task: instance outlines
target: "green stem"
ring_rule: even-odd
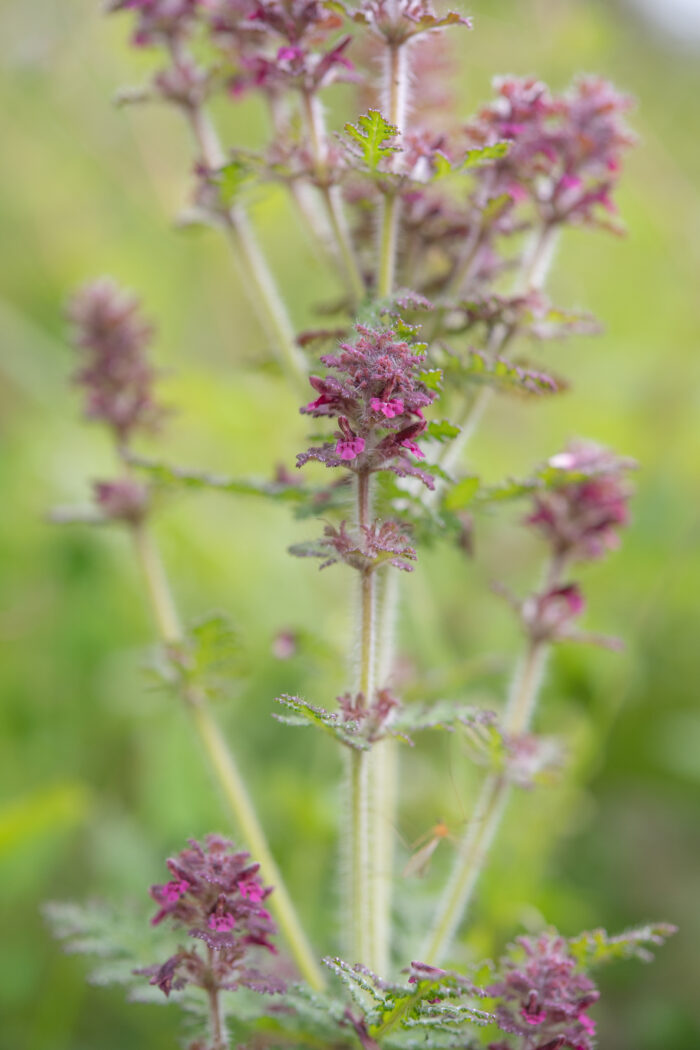
[[[361,962],[380,974],[386,969],[386,946],[379,944],[374,903],[377,871],[374,853],[374,823],[370,800],[371,774],[374,751],[353,751],[350,758],[349,842],[348,847],[350,886],[349,934],[348,939],[354,962]],[[360,574],[359,645],[358,692],[362,694],[366,705],[374,702],[375,688],[375,583],[373,569],[365,569]],[[363,472],[357,477],[357,524],[360,531],[369,525],[371,514],[371,475]]]
[[[352,305],[356,308],[365,298],[365,284],[355,254],[338,187],[329,185],[328,180],[327,155],[327,138],[321,105],[317,96],[305,90],[302,94],[302,106],[321,195],[326,209],[328,219],[341,260],[352,298]]]
[[[216,983],[213,971],[214,956],[214,950],[209,946],[208,953],[211,971],[211,983],[207,990],[209,1009],[209,1016],[212,1044],[211,1050],[228,1050],[229,1044],[228,1034],[226,1029],[222,1005],[219,993],[220,989]]]
[[[487,776],[482,786],[472,818],[459,845],[452,873],[438,906],[434,922],[419,957],[429,963],[438,964],[445,958],[457,930],[470,904],[474,890],[499,827],[512,788],[506,777],[499,773],[492,773]],[[503,730],[506,736],[515,737],[528,731],[535,710],[550,646],[548,642],[531,640],[528,644],[524,655],[514,675],[503,720]],[[545,581],[548,587],[556,586],[564,567],[563,560],[554,558]]]
[[[379,257],[379,263],[377,277],[377,294],[379,298],[385,298],[391,295],[394,289],[400,203],[395,193],[387,193],[384,197],[381,214]]]
[[[272,343],[285,374],[302,389],[306,387],[307,363],[296,343],[293,327],[284,305],[275,280],[255,236],[243,207],[238,203],[228,213],[225,227],[229,235],[247,296],[263,329]],[[226,157],[215,128],[203,106],[186,108],[186,112],[192,133],[207,169],[219,170],[226,162]]]
[[[455,440],[443,446],[437,458],[438,463],[448,474],[454,469],[479,425],[493,396],[493,390],[485,385],[474,395],[467,397],[455,422],[460,426],[460,433]],[[523,294],[539,290],[544,286],[556,243],[557,229],[551,226],[544,226],[534,236],[521,264],[514,288],[514,294]],[[487,357],[491,360],[503,354],[517,334],[517,327],[512,325],[496,325],[491,333],[486,350]]]
[[[395,192],[387,192],[384,197],[381,213],[380,226],[379,255],[377,273],[377,294],[381,299],[390,296],[394,290],[396,270],[398,235],[401,202]],[[408,86],[407,44],[392,44],[387,44],[385,68],[385,88],[388,109],[387,118],[389,122],[398,128],[400,136],[404,134]],[[398,170],[401,154],[394,154],[393,170]]]
[[[183,695],[211,768],[219,784],[228,807],[233,815],[247,848],[259,863],[263,879],[275,886],[275,891],[270,900],[270,905],[301,973],[313,988],[320,990],[325,986],[325,981],[302,928],[292,901],[269,846],[233,754],[212,714],[205,697],[198,691],[189,690]],[[182,644],[183,632],[169,585],[158,550],[146,524],[142,522],[130,529],[137,558],[140,564],[159,635],[166,645],[176,646]]]

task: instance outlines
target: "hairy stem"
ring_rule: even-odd
[[[315,166],[320,191],[352,298],[352,306],[357,307],[365,298],[365,284],[356,257],[342,203],[339,188],[328,184],[327,145],[327,137],[321,104],[317,96],[305,90],[302,95],[303,111]]]
[[[361,962],[380,974],[386,967],[386,947],[379,943],[374,904],[377,876],[374,842],[374,824],[370,787],[374,778],[371,774],[373,751],[353,751],[350,758],[349,850],[349,942],[354,962]],[[374,572],[366,568],[360,574],[360,598],[358,631],[359,659],[357,687],[366,705],[373,703],[375,691],[375,647],[376,641]],[[371,475],[363,472],[357,477],[357,526],[361,530],[369,525],[371,513]]]
[[[307,369],[306,360],[296,344],[293,327],[284,305],[275,280],[258,243],[243,207],[239,203],[227,214],[226,229],[234,249],[234,256],[238,263],[239,272],[249,300],[263,329],[270,340],[285,374],[299,386],[305,387]],[[204,106],[184,107],[191,130],[206,169],[217,170],[226,163],[226,157],[216,130]],[[183,57],[173,53],[175,64]]]
[[[211,984],[207,989],[209,1012],[209,1021],[211,1036],[211,1050],[227,1050],[230,1045],[224,1017],[222,1004],[214,970],[215,951],[209,946],[208,951],[211,975],[210,973]]]
[[[269,846],[233,754],[212,714],[206,699],[200,691],[189,689],[182,692],[208,762],[248,849],[259,863],[264,880],[274,885],[275,891],[270,900],[270,905],[300,971],[312,987],[318,990],[323,988],[325,981],[308,942],[287,889]],[[140,564],[158,632],[164,644],[175,647],[183,643],[183,634],[179,618],[158,549],[145,523],[132,526],[131,532],[137,559]]]
[[[542,289],[547,277],[556,243],[556,227],[544,225],[534,236],[523,258],[515,283],[514,294],[524,294]],[[477,393],[467,396],[455,421],[460,428],[460,432],[455,440],[443,446],[437,461],[448,474],[454,469],[479,425],[493,396],[492,388],[483,386]],[[515,326],[502,324],[494,326],[487,347],[487,357],[491,360],[503,354],[517,334]]]
[[[372,758],[370,791],[373,804],[374,829],[373,834],[374,849],[372,859],[376,870],[372,904],[375,914],[374,920],[378,944],[382,946],[383,958],[388,968],[391,955],[391,922],[394,858],[394,830],[398,805],[399,745],[395,739],[388,737],[374,744]],[[377,576],[378,640],[375,657],[377,686],[380,690],[388,685],[394,661],[396,624],[399,594],[399,573],[390,567],[385,567]]]
[[[470,904],[474,890],[501,822],[511,790],[510,782],[502,774],[492,773],[487,776],[482,785],[472,818],[460,843],[451,875],[437,908],[434,922],[422,949],[421,959],[433,964],[441,962],[448,952],[454,936]],[[514,674],[503,720],[503,729],[506,736],[515,737],[528,731],[533,717],[551,644],[543,641],[530,640]],[[560,578],[564,565],[563,560],[554,558],[547,575],[547,587],[555,586]]]
[[[376,283],[378,297],[383,298],[391,295],[394,289],[395,281],[399,223],[401,202],[396,192],[390,191],[385,194],[382,206],[379,233],[379,251]],[[385,60],[385,90],[388,121],[398,128],[400,136],[404,134],[408,91],[408,79],[407,44],[391,43],[387,45]],[[395,171],[399,163],[400,154],[395,154],[394,165]]]

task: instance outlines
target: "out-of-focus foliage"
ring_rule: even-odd
[[[290,468],[308,429],[295,399],[273,372],[252,369],[266,350],[227,251],[213,232],[172,231],[171,220],[186,200],[187,145],[179,122],[158,108],[113,109],[109,100],[120,85],[138,82],[149,61],[124,47],[126,26],[101,19],[98,3],[5,0],[0,12],[3,167],[0,177],[0,376],[2,519],[0,770],[0,1046],[18,1050],[77,1050],[175,1046],[178,1018],[173,1011],[123,1005],[119,992],[86,987],[82,962],[62,956],[40,917],[42,901],[59,898],[144,898],[164,856],[188,837],[227,826],[179,707],[146,671],[151,628],[126,539],[116,532],[51,527],[43,516],[52,503],[86,502],[90,481],[109,470],[111,449],[77,419],[78,397],[64,383],[75,363],[64,343],[61,307],[69,291],[94,273],[107,272],[140,292],[159,324],[158,354],[168,401],[177,408],[164,441],[143,446],[145,455],[234,477],[269,476],[276,460]],[[621,552],[586,573],[590,629],[625,637],[623,656],[574,647],[557,649],[546,686],[542,729],[571,741],[566,771],[556,787],[521,793],[482,883],[465,948],[475,957],[498,954],[515,933],[553,923],[567,935],[604,924],[611,931],[661,916],[681,928],[650,970],[624,965],[601,975],[600,1045],[618,1050],[696,1050],[700,1031],[693,979],[700,939],[698,812],[700,801],[697,595],[700,589],[700,456],[696,437],[700,383],[700,149],[697,62],[641,28],[626,7],[580,0],[476,0],[474,33],[460,36],[455,77],[466,117],[485,96],[493,72],[535,73],[560,88],[579,70],[601,72],[638,97],[641,146],[630,158],[619,201],[631,236],[624,240],[573,232],[563,242],[552,298],[602,318],[607,334],[544,348],[541,364],[570,377],[572,390],[557,397],[495,403],[472,449],[473,469],[488,483],[508,473],[521,478],[574,434],[585,434],[640,461],[633,521]],[[310,695],[328,707],[345,685],[342,658],[350,626],[341,573],[316,574],[284,551],[309,533],[284,505],[194,491],[165,502],[157,525],[189,621],[221,608],[231,616],[246,657],[246,680],[219,700],[221,718],[239,746],[274,847],[321,953],[335,952],[337,753],[323,734],[295,733],[271,718],[277,694]],[[488,590],[494,578],[524,590],[538,542],[511,527],[522,510],[497,507],[488,537],[476,519],[474,562],[457,552],[423,551],[405,592],[399,639],[417,700],[441,695],[444,686],[486,706],[502,693],[517,638],[508,610]],[[413,841],[440,817],[457,827],[469,814],[474,785],[468,740],[458,731],[407,750],[400,829],[386,829]],[[319,324],[312,308],[338,291],[309,249],[280,189],[257,199],[254,215],[301,328]],[[243,147],[255,147],[262,111],[250,100],[220,113]],[[438,885],[450,862],[449,841],[433,858],[429,885]],[[350,119],[341,85],[335,97],[339,120]],[[478,669],[470,658],[494,654]]]

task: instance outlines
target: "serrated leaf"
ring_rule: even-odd
[[[302,518],[323,513],[345,503],[347,498],[344,485],[333,485],[325,487],[315,487],[283,481],[273,481],[258,479],[237,479],[201,471],[183,469],[164,463],[131,455],[129,462],[134,466],[145,472],[156,486],[166,491],[170,489],[187,489],[195,491],[213,490],[236,495],[256,496],[292,505],[296,516]]]
[[[362,737],[358,736],[358,724],[353,721],[344,721],[340,712],[330,712],[314,705],[298,697],[284,694],[276,698],[277,702],[292,713],[288,715],[274,715],[276,720],[288,725],[302,727],[311,725],[320,728],[331,735],[338,741],[355,750],[368,750],[370,745]]]
[[[409,704],[400,708],[393,722],[393,727],[407,734],[426,730],[441,729],[451,731],[458,725],[469,727],[476,726],[492,726],[495,721],[495,713],[447,700],[442,700],[429,705]]]
[[[505,193],[489,199],[482,211],[481,216],[483,225],[487,226],[495,222],[512,204],[513,200],[509,194]]]
[[[444,508],[450,511],[455,511],[460,510],[468,506],[473,500],[480,487],[480,479],[476,476],[468,476],[455,483],[446,493],[443,500],[443,504]]]
[[[445,420],[434,421],[429,423],[426,429],[426,435],[442,443],[444,443],[457,437],[461,431],[460,427]]]
[[[344,130],[359,150],[360,156],[366,167],[372,172],[376,172],[381,161],[400,151],[400,147],[391,144],[390,140],[396,138],[399,134],[399,129],[387,121],[378,110],[369,109],[368,113],[359,117],[356,124],[349,122],[345,124]]]
[[[239,196],[242,190],[251,177],[251,168],[242,159],[236,158],[218,170],[214,177],[219,189],[220,200],[224,207],[230,208]]]
[[[677,932],[677,928],[671,924],[657,923],[634,928],[617,935],[611,936],[602,928],[582,933],[568,941],[570,951],[584,970],[613,961],[634,958],[647,962],[654,958],[650,948],[660,946],[671,936]]]
[[[453,385],[462,386],[474,384],[490,386],[502,392],[512,392],[535,396],[556,394],[562,390],[562,384],[546,373],[499,358],[491,360],[478,351],[471,351],[466,358],[450,357],[444,369],[446,377]]]
[[[443,371],[440,369],[430,369],[419,372],[417,378],[431,390],[436,391],[441,391],[443,380]]]
[[[499,142],[494,144],[468,150],[461,162],[460,167],[465,168],[470,168],[482,166],[494,160],[499,159],[506,155],[510,147],[510,143],[506,142]]]

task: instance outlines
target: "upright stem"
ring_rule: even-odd
[[[303,110],[321,195],[325,205],[329,222],[346,276],[354,307],[358,306],[365,298],[365,284],[355,254],[338,187],[328,185],[327,139],[322,110],[318,97],[310,92],[304,91],[302,95]]]
[[[379,972],[388,973],[391,953],[391,916],[393,885],[395,841],[393,830],[396,823],[396,811],[398,806],[399,746],[395,739],[387,737],[374,744],[370,772],[370,793],[373,804],[373,862],[375,871],[372,903],[377,940],[386,968]],[[399,573],[389,566],[380,571],[377,579],[378,631],[378,642],[375,656],[377,689],[386,688],[394,661],[396,621],[399,593]]]
[[[400,210],[400,199],[396,192],[390,191],[385,194],[381,211],[379,239],[379,255],[377,273],[377,294],[381,299],[390,296],[394,290]],[[407,43],[387,43],[385,76],[386,74],[387,120],[397,127],[401,135],[404,131],[408,89]],[[398,166],[400,154],[397,153],[394,168]]]
[[[222,1006],[219,993],[219,988],[215,981],[213,972],[214,950],[210,946],[208,950],[212,976],[212,983],[208,990],[209,1016],[212,1043],[211,1050],[228,1050],[229,1044],[228,1034],[226,1030]]]
[[[205,697],[199,690],[189,689],[182,693],[207,758],[245,843],[260,866],[264,880],[274,885],[275,891],[270,900],[270,905],[300,971],[312,987],[321,991],[325,981],[308,942],[281,874],[272,854],[233,754],[212,714]],[[159,635],[166,645],[177,646],[183,643],[183,634],[173,597],[157,547],[145,523],[141,522],[131,529],[136,556],[142,570],[147,592]]]
[[[506,777],[498,772],[487,776],[482,786],[472,818],[459,845],[452,873],[438,906],[434,922],[419,956],[424,961],[434,964],[442,961],[449,950],[453,938],[468,908],[477,882],[500,824],[512,788]],[[524,655],[514,675],[503,721],[503,728],[506,735],[515,737],[527,731],[530,725],[538,697],[550,646],[545,641],[529,641]],[[555,559],[548,574],[547,586],[555,586],[564,564]]]
[[[271,343],[287,376],[302,388],[306,386],[307,363],[296,343],[293,328],[272,273],[258,244],[245,212],[239,203],[228,212],[226,228],[233,246],[242,281],[246,289],[248,299]],[[204,163],[209,170],[217,170],[226,163],[226,156],[215,128],[205,108],[200,105],[185,107],[188,122]],[[176,62],[182,57],[174,54],[172,61]]]
[[[376,876],[373,824],[370,800],[370,775],[372,751],[352,751],[350,759],[349,850],[349,942],[354,962],[361,962],[380,974],[386,968],[385,947],[378,943],[375,909],[373,905]],[[375,690],[375,592],[373,570],[367,569],[360,573],[359,643],[358,692],[362,693],[365,705],[373,702]],[[357,523],[360,530],[369,525],[371,509],[370,474],[360,473],[357,479]]]
[[[541,289],[545,283],[556,244],[557,229],[552,226],[544,226],[534,236],[523,258],[514,288],[514,294],[523,294]],[[494,393],[485,385],[475,395],[466,398],[456,422],[460,427],[460,433],[454,441],[443,446],[437,461],[448,474],[453,470],[478,426]],[[517,332],[515,326],[503,324],[494,327],[488,342],[487,357],[491,360],[503,354]]]

